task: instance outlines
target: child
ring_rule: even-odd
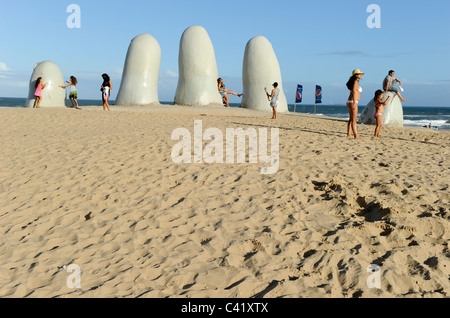
[[[376,111],[374,117],[376,120],[376,126],[374,136],[377,140],[380,136],[381,129],[382,125],[382,118],[384,111],[384,107],[389,101],[391,97],[389,95],[385,102],[383,102],[383,91],[379,90],[375,91],[375,95],[374,99]]]
[[[36,81],[35,88],[36,88],[34,96],[36,97],[35,103],[33,107],[34,108],[40,108],[40,103],[42,99],[42,88],[43,90],[46,86],[46,84],[43,84],[43,79],[42,77],[38,77]]]
[[[77,89],[76,87],[77,83],[77,79],[73,76],[70,77],[70,82],[66,82],[69,84],[65,86],[60,85],[61,88],[68,88],[66,87],[70,86],[70,91],[69,98],[71,102],[72,106],[69,108],[73,108],[80,109],[78,105],[77,98]],[[75,106],[74,104],[75,102]]]

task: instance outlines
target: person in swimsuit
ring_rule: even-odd
[[[381,129],[382,125],[382,118],[384,111],[384,107],[389,101],[391,97],[389,95],[385,102],[384,100],[383,102],[383,95],[384,95],[383,91],[379,90],[378,89],[375,93],[374,99],[376,111],[374,117],[376,120],[376,126],[374,136],[377,140],[380,136]]]
[[[34,106],[32,107],[35,108],[40,108],[40,103],[42,100],[42,88],[43,90],[46,86],[46,84],[43,84],[43,79],[42,77],[38,77],[36,81],[35,87],[36,89],[34,95],[36,97]]]
[[[224,106],[229,107],[229,98],[228,94],[231,94],[240,97],[242,96],[242,94],[238,94],[230,90],[226,90],[225,84],[223,82],[222,78],[218,78],[218,81],[217,79],[219,93],[221,94]]]
[[[69,99],[70,100],[72,105],[70,108],[73,108],[80,109],[78,105],[77,98],[77,86],[76,88],[77,83],[77,79],[73,76],[70,77],[70,82],[67,81],[68,85],[65,86],[61,85],[59,86],[62,88],[66,88],[70,86],[70,90]]]
[[[278,88],[278,84],[276,81],[273,85],[274,89],[272,90],[271,95],[267,95],[270,99],[270,106],[271,106],[273,111],[273,115],[272,119],[277,119],[277,108],[279,104],[279,97],[280,89]]]
[[[347,137],[352,139],[352,132],[354,139],[361,139],[358,134],[357,129],[358,104],[361,96],[362,90],[359,84],[359,82],[365,73],[362,72],[358,69],[353,71],[352,75],[346,85],[349,90],[350,90],[350,94],[347,102],[347,106],[349,110],[349,119],[347,127]]]
[[[112,86],[110,78],[107,74],[102,74],[103,82],[101,89],[102,93],[103,106],[103,110],[106,110],[106,108],[110,111],[109,103],[110,91],[112,88]]]

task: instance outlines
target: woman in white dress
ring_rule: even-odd
[[[278,88],[278,84],[276,81],[273,85],[274,88],[271,93],[271,94],[267,96],[270,98],[270,106],[271,106],[273,111],[273,115],[272,119],[277,119],[277,108],[279,104],[279,99],[280,89]]]

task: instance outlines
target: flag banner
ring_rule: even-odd
[[[322,103],[322,90],[321,86],[316,85],[316,95],[315,93],[316,99],[316,104],[321,103]]]
[[[301,85],[297,85],[296,99],[295,101],[296,105],[297,103],[301,103],[302,102],[302,98],[303,86]]]

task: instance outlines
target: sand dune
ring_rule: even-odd
[[[104,112],[97,107],[86,107],[80,111],[69,109],[1,109],[0,204],[0,297],[351,297],[449,297],[450,231],[449,176],[450,132],[411,128],[382,128],[382,140],[372,140],[373,126],[359,128],[363,141],[348,140],[345,136],[346,123],[342,120],[297,114],[281,114],[276,122],[268,114],[249,110],[199,107],[157,106],[131,109],[113,108],[113,112]],[[260,174],[261,164],[174,164],[170,154],[175,142],[171,140],[171,131],[182,126],[193,131],[194,120],[202,120],[204,129],[213,127],[225,132],[226,128],[280,128],[280,168],[274,176]],[[69,288],[66,283],[70,273],[65,270],[72,263],[81,268],[81,288]],[[380,288],[369,288],[366,282],[371,273],[366,270],[371,263],[380,267]]]

